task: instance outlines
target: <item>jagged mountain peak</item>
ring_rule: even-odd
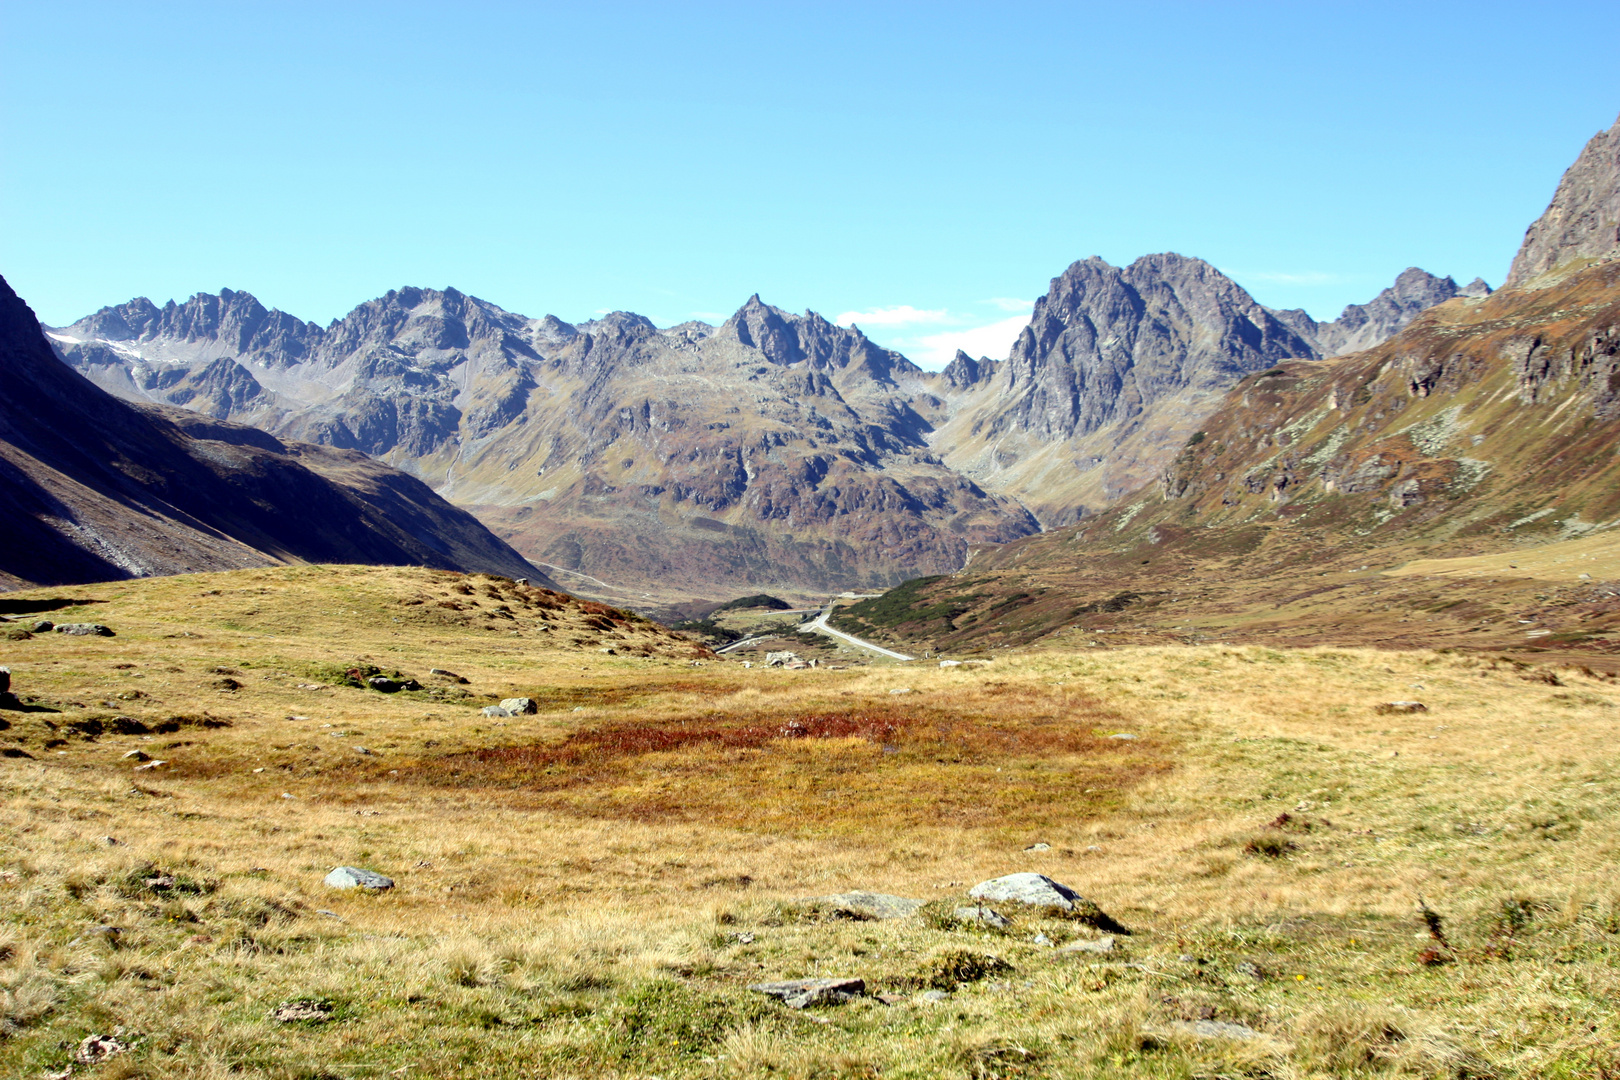
[[[1571,168],[1565,172],[1547,209],[1527,230],[1503,287],[1519,287],[1538,283],[1537,279],[1546,276],[1555,281],[1560,270],[1574,269],[1620,256],[1620,118],[1609,129],[1592,136]]]

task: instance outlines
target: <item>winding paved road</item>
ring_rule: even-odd
[[[900,661],[912,661],[914,657],[885,648],[833,628],[826,622],[833,608],[829,604],[814,621],[803,625],[802,629],[823,634]]]

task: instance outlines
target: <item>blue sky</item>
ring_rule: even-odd
[[[53,325],[140,294],[161,302],[227,286],[321,323],[392,287],[452,285],[512,310],[579,321],[618,307],[659,322],[722,318],[755,292],[776,305],[858,321],[874,338],[934,367],[957,345],[1001,356],[1032,301],[1069,262],[1095,254],[1117,263],[1166,249],[1209,259],[1270,306],[1303,306],[1320,319],[1372,296],[1408,265],[1499,284],[1522,234],[1586,139],[1615,121],[1620,94],[1593,43],[1620,40],[1620,6],[1613,3],[654,4],[89,3],[0,1],[0,273]]]

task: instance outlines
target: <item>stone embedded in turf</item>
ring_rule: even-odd
[[[837,1005],[865,995],[866,991],[864,980],[857,978],[818,978],[749,985],[750,990],[777,998],[790,1008],[799,1009],[820,1005]]]
[[[801,904],[837,908],[868,918],[880,920],[911,916],[926,902],[894,895],[863,891],[853,891],[845,893],[802,899]]]
[[[356,867],[340,866],[331,871],[323,881],[327,886],[340,889],[361,888],[377,891],[391,889],[395,883],[392,879],[372,871]]]
[[[954,918],[963,922],[976,923],[996,929],[1004,929],[1010,925],[1010,921],[990,908],[981,905],[956,907],[953,912]]]
[[[485,706],[481,711],[481,714],[486,717],[495,718],[510,717],[514,715],[510,710],[500,705]]]
[[[54,628],[54,632],[78,636],[115,636],[114,632],[105,625],[92,623],[71,623],[69,624],[57,624]]]
[[[1188,1022],[1175,1022],[1171,1027],[1178,1032],[1201,1038],[1208,1038],[1238,1040],[1247,1040],[1262,1037],[1260,1032],[1243,1024],[1231,1022],[1204,1019]]]
[[[1107,932],[1125,934],[1130,932],[1094,904],[1066,886],[1042,874],[1023,872],[985,881],[973,887],[969,893],[972,898],[985,901],[1018,903],[1057,912]]]
[[[1114,951],[1116,944],[1116,939],[1112,936],[1106,936],[1095,940],[1081,939],[1059,947],[1058,952],[1082,952],[1100,954],[1104,954]]]
[[[537,713],[538,709],[536,702],[532,699],[527,697],[517,697],[502,700],[499,707],[506,710],[509,715],[532,714]]]

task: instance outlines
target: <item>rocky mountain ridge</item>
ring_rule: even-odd
[[[282,441],[264,431],[172,407],[128,404],[99,389],[59,361],[26,304],[0,278],[0,369],[8,380],[0,414],[0,586],[108,580],[133,576],[271,565],[291,561],[420,565],[543,578],[540,573],[469,515],[446,502],[421,483],[354,451]]]
[[[249,294],[228,290],[162,306],[134,300],[50,333],[62,358],[99,385],[125,398],[175,405],[296,439],[364,452],[413,474],[478,516],[532,559],[574,575],[582,587],[619,586],[621,602],[670,589],[691,596],[748,586],[785,591],[883,587],[917,574],[955,569],[973,546],[1008,541],[1105,506],[1136,474],[1158,470],[1231,382],[1284,356],[1317,356],[1330,333],[1370,333],[1405,316],[1413,295],[1457,290],[1452,282],[1410,270],[1354,327],[1314,323],[1303,312],[1271,312],[1206,262],[1161,254],[1120,270],[1090,259],[1060,278],[1007,361],[958,359],[936,374],[812,312],[796,316],[752,297],[719,327],[697,322],[660,329],[642,316],[619,311],[579,325],[518,315],[454,290],[400,289],[362,305],[325,328],[265,308]]]

